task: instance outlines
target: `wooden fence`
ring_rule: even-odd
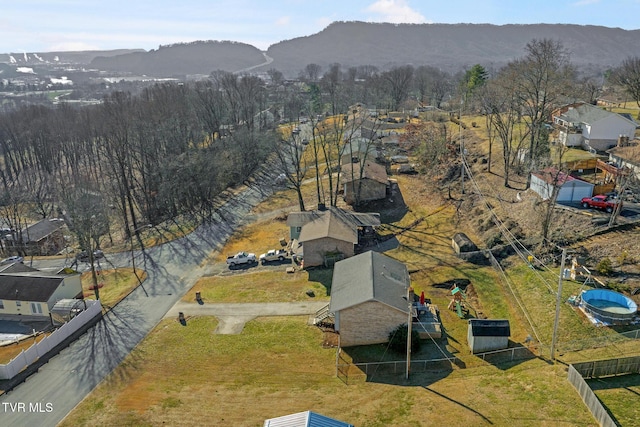
[[[572,365],[574,368],[582,377],[587,379],[636,373],[640,374],[640,356],[633,357],[629,357],[577,363]]]
[[[640,374],[640,356],[578,363],[569,366],[568,373],[568,379],[580,395],[583,401],[599,424],[604,427],[614,427],[618,425],[598,398],[585,380],[585,378],[595,378],[636,373]]]
[[[53,349],[91,320],[102,313],[102,307],[99,301],[86,300],[87,308],[69,321],[61,326],[48,336],[44,338],[27,349],[22,351],[13,359],[8,363],[0,366],[0,379],[4,380],[13,378],[15,376],[25,368]]]
[[[617,425],[595,394],[581,375],[571,364],[568,370],[568,380],[575,388],[593,416],[602,427],[616,427]]]

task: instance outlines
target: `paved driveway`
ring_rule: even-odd
[[[164,317],[178,319],[179,312],[183,313],[186,319],[186,327],[188,327],[189,317],[207,315],[218,317],[219,323],[215,333],[220,334],[241,334],[245,323],[258,317],[269,316],[284,316],[313,315],[320,309],[329,303],[326,301],[317,301],[282,303],[207,303],[201,304],[184,302],[180,301],[169,310]]]

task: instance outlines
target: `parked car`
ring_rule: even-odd
[[[0,261],[0,265],[4,265],[16,263],[22,263],[24,260],[25,259],[21,256],[11,256]]]
[[[622,201],[616,198],[615,199],[607,196],[607,195],[602,194],[591,197],[586,197],[581,199],[582,207],[587,208],[591,208],[602,209],[609,213],[613,212],[613,211],[619,203],[622,210]]]
[[[283,249],[272,249],[265,253],[260,255],[259,259],[262,264],[269,262],[275,261],[279,261],[281,262],[285,260],[289,255],[287,251]]]
[[[256,262],[256,258],[255,254],[241,251],[236,254],[227,257],[226,261],[229,266],[233,266],[243,264],[252,263]]]
[[[88,253],[89,252],[83,251],[79,253],[76,256],[77,261],[82,262],[90,262],[90,257]],[[94,260],[98,260],[104,258],[104,254],[102,250],[95,250],[93,253]]]

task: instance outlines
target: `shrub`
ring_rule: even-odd
[[[406,353],[407,347],[407,324],[402,324],[397,327],[389,333],[389,348],[397,352],[402,354]],[[417,331],[412,330],[411,337],[411,351],[416,352],[420,350],[421,342]]]
[[[631,264],[635,263],[634,259],[629,254],[626,250],[624,250],[617,256],[617,261],[619,265]]]
[[[487,238],[486,243],[487,247],[490,249],[502,243],[502,239],[500,233],[496,233],[491,235]]]
[[[601,274],[607,276],[611,275],[613,273],[612,262],[608,257],[605,257],[598,263],[596,267],[596,271]]]

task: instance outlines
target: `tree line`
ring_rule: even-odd
[[[63,104],[53,107],[30,105],[0,115],[0,211],[5,225],[19,234],[29,215],[35,213],[42,218],[64,215],[86,249],[99,243],[99,239],[110,231],[104,227],[113,221],[99,218],[115,219],[128,237],[143,224],[157,224],[180,215],[194,215],[204,218],[212,213],[214,197],[231,185],[244,181],[269,153],[272,139],[268,129],[262,129],[256,119],[266,100],[263,86],[257,78],[221,72],[206,81],[189,84],[160,84],[148,87],[135,95],[129,92],[114,92],[106,96],[100,105],[77,108]],[[79,236],[88,233],[87,239]]]
[[[351,140],[368,117],[355,118],[352,109],[355,103],[391,111],[427,105],[477,112],[486,116],[491,144],[500,142],[505,170],[504,185],[509,186],[510,171],[527,172],[549,160],[549,145],[546,124],[554,107],[579,100],[594,102],[602,85],[595,78],[579,78],[568,51],[556,40],[533,40],[526,46],[524,55],[499,70],[486,70],[480,63],[453,76],[434,67],[402,65],[382,71],[373,66],[345,67],[334,63],[325,70],[316,64],[305,65],[296,83],[287,82],[279,71],[270,69],[268,82],[256,76],[214,71],[205,81],[155,84],[138,91],[115,91],[106,95],[101,104],[86,107],[27,105],[0,115],[0,213],[7,226],[18,232],[25,226],[26,208],[43,218],[63,214],[86,247],[97,246],[115,217],[129,239],[143,224],[158,224],[184,214],[206,220],[215,209],[214,197],[230,186],[242,182],[272,153],[279,155],[283,170],[301,198],[300,186],[308,171],[315,170],[318,203],[336,204],[340,181],[329,174],[328,188],[323,188],[321,166],[332,172],[340,160],[345,141]],[[440,126],[425,130],[411,129],[419,155],[426,162],[443,163],[444,154],[451,151],[451,136]],[[313,161],[302,157],[303,148],[293,136],[283,146],[282,135],[275,133],[277,122],[298,122],[302,116],[311,118]],[[630,59],[606,76],[626,90],[639,103],[637,59]],[[329,122],[321,119],[329,116],[346,118]],[[363,137],[372,145],[375,131]]]

